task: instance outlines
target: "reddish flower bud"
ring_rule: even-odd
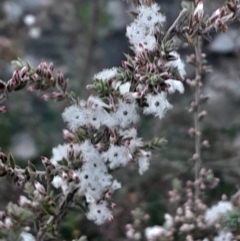
[[[45,190],[44,186],[37,181],[35,179],[34,184],[34,185],[36,189],[39,193],[43,195],[44,193],[45,195]]]
[[[42,95],[41,99],[45,100],[43,101],[47,101],[51,99],[52,99],[52,95],[50,94],[46,94]]]
[[[0,113],[4,113],[7,112],[7,107],[5,106],[0,106]]]
[[[46,167],[50,165],[50,162],[48,158],[44,156],[41,156],[41,160],[44,166]]]
[[[19,76],[20,74],[20,78],[23,78],[26,74],[28,72],[28,68],[29,67],[25,66],[20,70]]]
[[[64,139],[69,141],[73,141],[74,137],[75,137],[73,133],[72,133],[68,130],[67,129],[63,129],[62,132],[63,137]]]
[[[193,17],[196,22],[200,22],[202,20],[204,13],[203,4],[204,3],[200,0],[197,5],[193,15]]]

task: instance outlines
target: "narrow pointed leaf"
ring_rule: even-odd
[[[11,153],[10,153],[8,157],[8,163],[12,169],[15,169],[15,162],[14,158]]]

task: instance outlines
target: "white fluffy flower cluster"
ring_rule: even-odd
[[[164,59],[163,64],[159,52],[151,61],[143,55],[138,56],[139,51],[148,52],[154,50],[157,45],[156,34],[160,32],[160,28],[166,19],[159,11],[160,7],[155,3],[150,6],[142,5],[138,7],[138,17],[127,29],[127,35],[135,48],[137,56],[130,57],[129,62],[124,61],[126,69],[117,68],[105,69],[93,76],[94,83],[86,88],[95,90],[96,95],[90,95],[87,101],[76,101],[74,105],[66,108],[62,115],[63,119],[67,124],[70,131],[65,130],[66,138],[70,143],[53,148],[53,155],[50,162],[58,171],[52,181],[52,185],[56,188],[61,188],[65,196],[72,191],[78,189],[77,194],[85,197],[88,208],[87,218],[98,224],[102,224],[107,220],[113,220],[110,198],[114,191],[122,186],[116,181],[110,173],[114,170],[126,166],[130,163],[135,162],[139,164],[139,173],[143,174],[149,167],[151,152],[147,150],[141,138],[138,137],[135,125],[139,120],[138,107],[140,98],[144,103],[142,109],[144,114],[151,114],[160,118],[164,117],[167,110],[173,108],[167,99],[167,93],[171,94],[177,91],[183,94],[184,90],[182,82],[174,79],[174,75],[170,71],[177,69],[182,79],[185,74],[184,65],[176,52],[168,53],[170,60]],[[85,133],[78,143],[72,143],[72,138],[76,141],[81,130]],[[145,82],[152,77],[156,83]],[[156,60],[159,64],[150,62]]]
[[[68,128],[72,131],[76,131],[80,127],[86,126],[87,127],[92,127],[97,129],[104,125],[110,128],[113,128],[119,126],[125,128],[131,124],[135,124],[138,122],[139,118],[137,111],[137,107],[135,102],[127,102],[119,98],[118,102],[111,107],[114,111],[109,112],[110,106],[105,103],[99,98],[95,96],[90,96],[87,102],[80,105],[74,105],[66,108],[62,115],[64,121],[68,123]]]
[[[227,201],[219,201],[217,204],[206,210],[205,215],[205,222],[210,226],[215,224],[220,221],[221,217],[229,211],[233,210],[233,206],[232,206],[231,202]]]
[[[157,41],[154,35],[154,34],[160,30],[160,28],[165,21],[167,19],[160,12],[160,6],[155,3],[150,6],[142,5],[138,7],[138,16],[135,21],[128,26],[127,27],[127,32],[126,34],[129,39],[130,42],[134,47],[136,54],[140,53],[145,50],[152,51],[156,48],[157,44]]]
[[[122,138],[122,145],[118,145],[113,141],[116,139],[113,133],[110,135],[111,143],[107,150],[101,150],[101,145],[94,145],[88,140],[78,144],[71,143],[57,146],[53,150],[53,155],[50,161],[52,165],[59,170],[59,174],[53,178],[52,185],[56,188],[61,188],[63,193],[65,196],[71,191],[78,187],[78,196],[85,196],[88,205],[89,211],[87,214],[87,218],[94,221],[97,224],[102,224],[107,220],[111,220],[112,218],[109,199],[117,188],[118,190],[122,185],[109,173],[109,170],[113,170],[117,168],[125,166],[132,161],[139,161],[139,172],[142,173],[147,170],[151,153],[143,150],[139,149],[143,144],[140,138],[137,138],[137,130],[134,128],[128,130],[120,131]],[[61,163],[62,159],[66,161],[68,167],[74,166],[77,162],[81,167],[74,167],[70,173],[63,172]],[[133,159],[133,154],[138,149],[138,153]]]

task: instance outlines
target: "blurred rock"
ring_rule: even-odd
[[[206,117],[206,122],[215,128],[222,128],[232,125],[240,120],[240,115],[239,111],[235,111],[239,108],[240,98],[240,84],[239,77],[240,79],[239,66],[239,61],[238,57],[222,57],[218,56],[213,66],[213,71],[207,78],[207,83],[206,81],[204,92],[210,96],[210,100],[206,107],[209,114],[207,118]]]
[[[20,0],[22,1],[15,0],[11,0],[13,1],[8,1],[4,2],[3,9],[6,15],[9,19],[13,21],[17,21],[22,15],[24,12],[25,11],[31,11],[36,9],[39,7],[49,5],[54,1],[50,0],[40,0],[42,1],[34,0]]]
[[[229,28],[227,32],[225,33],[218,33],[216,37],[214,38],[213,42],[211,42],[208,48],[210,52],[222,54],[234,53],[235,52],[240,48],[240,31],[239,29]]]
[[[21,133],[16,133],[12,138],[12,143],[10,148],[13,155],[17,158],[27,160],[27,159],[35,157],[37,153],[37,148],[33,138],[32,137],[29,133],[25,132],[19,132]]]
[[[123,1],[115,0],[111,0],[113,1],[108,1],[107,6],[107,12],[110,16],[111,19],[110,24],[110,28],[114,30],[125,29],[125,28],[127,24],[130,20],[130,15],[127,15],[125,11],[126,11],[126,8]]]

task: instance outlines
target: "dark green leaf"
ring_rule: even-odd
[[[55,216],[55,209],[48,205],[44,204],[42,204],[42,207],[44,211],[48,214],[52,216]]]
[[[68,163],[66,159],[64,157],[62,160],[58,161],[58,165],[59,164],[63,166],[68,166]]]

